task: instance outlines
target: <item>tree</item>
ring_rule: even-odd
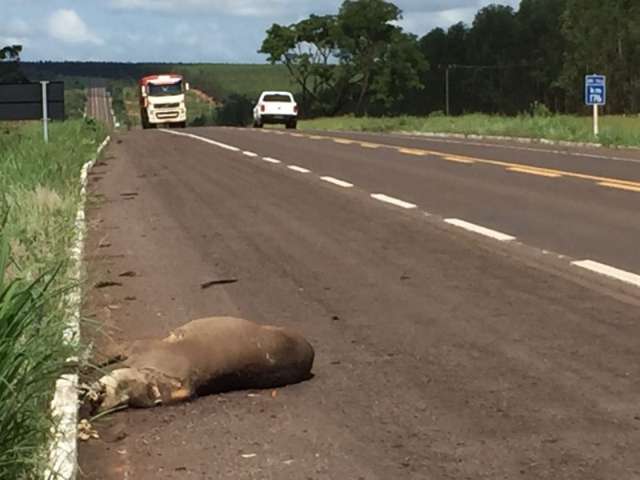
[[[388,109],[405,98],[407,91],[416,90],[421,90],[425,87],[421,81],[421,77],[428,65],[418,46],[417,36],[405,33],[400,30],[395,30],[390,40],[375,66],[373,70],[373,81],[371,87],[374,99]]]
[[[562,84],[570,94],[570,100],[574,109],[581,105],[581,96],[583,76],[590,73],[601,73],[607,75],[611,87],[609,92],[608,107],[609,111],[618,112],[637,112],[640,105],[640,5],[634,0],[568,0],[565,12],[562,20],[565,39],[567,43],[562,79]]]
[[[321,16],[311,15],[310,17],[292,25],[286,26],[275,24],[267,31],[267,35],[258,53],[268,54],[267,60],[273,64],[278,63],[284,64],[292,77],[300,86],[303,96],[302,101],[303,109],[308,108],[311,102],[318,102],[323,90],[335,88],[335,70],[330,63],[336,52],[335,29],[336,20],[335,16],[329,15]]]
[[[22,51],[22,45],[12,45],[10,46],[6,46],[0,49],[0,61],[10,60],[11,61],[19,61],[20,54]]]
[[[0,82],[5,82],[9,83],[16,82],[25,82],[28,80],[21,71],[20,66],[20,55],[22,51],[22,45],[11,45],[1,48],[0,49]]]
[[[401,19],[401,11],[397,6],[384,0],[345,0],[340,9],[337,19],[339,57],[343,65],[351,71],[352,83],[359,84],[359,92],[356,107],[356,112],[361,114],[364,100],[371,86],[373,73],[377,65],[388,51],[388,46],[401,37],[397,34],[402,30],[392,23]]]

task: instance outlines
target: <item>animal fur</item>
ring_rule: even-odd
[[[172,332],[167,338],[157,341],[143,341],[134,343],[126,359],[114,370],[100,379],[95,386],[91,402],[94,411],[104,411],[125,406],[145,408],[184,401],[196,396],[238,389],[261,388],[271,388],[299,382],[310,378],[314,357],[314,351],[311,345],[299,334],[287,329],[270,326],[262,326],[246,320],[230,317],[212,317],[192,321]]]

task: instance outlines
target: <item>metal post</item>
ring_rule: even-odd
[[[449,72],[450,66],[448,65],[446,66],[445,75],[445,91],[446,115],[449,116],[450,114],[450,99],[449,78]]]
[[[49,81],[41,81],[42,89],[42,108],[43,122],[44,142],[48,143],[49,138],[48,133],[48,105],[47,92],[47,88]]]
[[[596,103],[596,105],[593,105],[593,112],[594,132],[594,136],[598,137],[599,133],[599,107]]]

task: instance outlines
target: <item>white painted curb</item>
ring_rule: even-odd
[[[397,133],[404,135],[419,136],[429,138],[454,139],[484,141],[505,141],[523,144],[536,145],[557,146],[575,148],[589,148],[598,149],[605,148],[621,150],[638,150],[638,147],[621,145],[614,145],[606,146],[600,143],[584,142],[578,142],[559,140],[552,140],[544,138],[528,137],[506,136],[485,135],[473,134],[433,132],[409,131],[398,131]]]
[[[57,425],[54,429],[54,438],[50,449],[49,463],[44,475],[45,480],[51,479],[62,480],[75,480],[77,473],[77,434],[78,412],[78,389],[79,377],[77,373],[63,375],[58,379],[54,396],[51,405],[53,419],[57,420]],[[95,157],[83,166],[80,177],[81,192],[75,223],[75,237],[70,253],[72,265],[70,274],[76,286],[69,292],[67,300],[69,311],[69,320],[64,332],[64,340],[69,343],[79,341],[80,331],[80,324],[82,265],[86,229],[85,216],[86,193],[88,174],[102,151],[110,141],[109,135],[98,148]]]

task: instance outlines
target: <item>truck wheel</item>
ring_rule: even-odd
[[[292,120],[294,121],[290,121],[286,124],[286,128],[289,129],[296,129],[297,127],[297,120]]]
[[[254,128],[263,128],[263,124],[262,123],[258,121],[254,121]]]

